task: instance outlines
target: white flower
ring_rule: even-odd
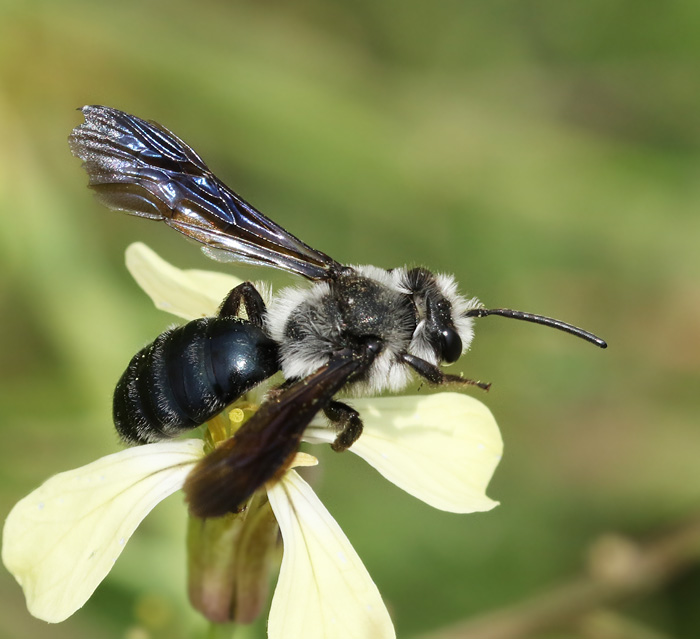
[[[17,504],[7,518],[3,533],[2,561],[24,590],[30,614],[49,622],[61,622],[81,607],[108,573],[137,526],[156,504],[181,488],[189,471],[205,453],[202,440],[187,439],[134,447],[112,454],[81,468],[56,475]],[[436,508],[459,513],[491,510],[497,503],[485,496],[486,487],[501,456],[502,444],[498,428],[489,410],[477,400],[462,394],[444,393],[421,397],[395,397],[352,400],[364,423],[364,432],[350,450],[365,459],[390,481]],[[376,586],[341,529],[304,480],[291,468],[277,481],[266,486],[267,497],[282,535],[284,554],[268,622],[269,638],[394,638],[393,625]],[[239,281],[227,275],[202,271],[181,271],[165,262],[143,244],[133,244],[127,251],[127,267],[158,307],[188,320],[214,314],[222,299]],[[304,438],[313,443],[333,441],[335,434],[316,418]],[[315,458],[299,453],[294,465],[315,464]]]

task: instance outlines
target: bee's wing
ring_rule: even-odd
[[[252,207],[213,175],[203,161],[188,145],[162,126],[105,106],[86,106],[81,109],[86,121],[74,129],[68,140],[73,154],[82,159],[89,178],[89,184],[108,207],[144,217],[160,220],[187,236],[205,244],[211,257],[280,268],[314,280],[331,278],[341,267],[332,258],[310,247]]]
[[[352,377],[365,371],[374,359],[374,354],[369,349],[355,353],[349,349],[333,357],[330,362],[311,375],[273,394],[233,437],[222,444],[197,464],[187,477],[184,487],[191,514],[202,518],[215,517],[237,511],[252,494],[266,482],[281,474],[286,470],[298,448],[304,431],[313,418]]]

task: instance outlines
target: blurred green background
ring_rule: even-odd
[[[694,638],[700,636],[700,543],[685,523],[700,514],[700,330],[700,4],[689,2],[419,1],[186,2],[11,2],[0,4],[0,399],[3,444],[0,450],[0,514],[5,515],[14,503],[51,474],[81,465],[118,448],[111,422],[111,389],[130,357],[174,320],[155,309],[126,273],[122,255],[129,242],[142,239],[178,266],[227,270],[284,285],[294,279],[282,273],[217,265],[166,227],[106,211],[95,202],[65,141],[84,104],[107,104],[162,123],[190,142],[225,181],[280,224],[341,261],[390,267],[409,262],[456,274],[464,292],[492,306],[509,306],[570,320],[608,339],[606,352],[554,331],[500,319],[478,320],[476,343],[455,368],[494,384],[485,400],[501,425],[506,453],[488,494],[503,504],[490,513],[462,517],[436,511],[401,492],[352,455],[326,455],[318,491],[363,558],[391,610],[400,637]],[[0,571],[0,637],[141,639],[203,636],[206,624],[186,606],[183,539],[186,514],[180,495],[161,505],[141,526],[112,572],[85,608],[61,625],[49,626],[28,616],[20,589],[4,569]],[[567,587],[583,576],[633,566],[643,551],[613,539],[664,539],[676,525],[687,532],[678,569],[658,582],[622,585],[619,596],[567,612]],[[538,615],[538,604],[560,612],[561,622],[525,627],[516,615]],[[517,620],[512,634],[487,634],[512,610]],[[490,612],[482,633],[448,633]],[[264,637],[264,620],[238,637]]]

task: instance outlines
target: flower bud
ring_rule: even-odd
[[[267,602],[271,570],[279,561],[279,528],[264,491],[258,491],[241,512],[217,518],[205,519],[190,517],[188,527],[188,565],[189,597],[193,607],[211,621],[217,623],[235,622],[244,624],[254,622]]]

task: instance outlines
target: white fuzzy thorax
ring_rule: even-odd
[[[321,309],[323,299],[332,293],[328,282],[318,282],[306,287],[288,287],[281,290],[268,305],[265,321],[268,333],[280,346],[282,370],[286,378],[302,378],[311,374],[327,363],[328,357],[324,354],[321,341],[312,346],[301,343],[290,343],[286,336],[287,323],[301,304],[310,304]],[[434,365],[439,365],[438,356],[423,335],[424,322],[420,321],[407,348],[405,343],[392,343],[391,339],[385,340],[384,349],[376,358],[367,381],[354,383],[348,390],[353,395],[377,394],[385,391],[398,392],[406,388],[413,377],[413,370],[398,359],[399,352],[406,351]],[[452,275],[435,275],[438,289],[451,305],[454,326],[462,341],[463,353],[468,349],[473,338],[473,319],[464,316],[465,311],[481,306],[476,298],[467,299],[458,293],[456,283]],[[403,267],[389,271],[370,265],[352,266],[357,273],[401,294],[410,295],[407,286],[407,269]],[[328,318],[319,312],[314,326],[310,327],[310,332],[316,335],[325,335],[334,328],[328,325]]]

